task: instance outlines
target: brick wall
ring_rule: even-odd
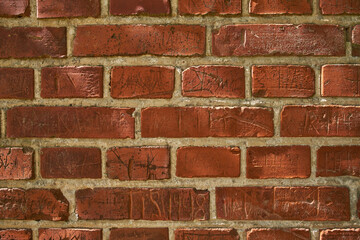
[[[360,0],[354,0],[125,0],[2,0],[0,4],[0,134],[0,239],[21,239],[144,240],[316,240],[360,240],[360,101]]]

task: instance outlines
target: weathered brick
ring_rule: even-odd
[[[68,229],[52,228],[47,229],[41,228],[43,229],[39,229],[39,240],[63,240],[61,239],[68,240],[74,240],[78,239],[85,240],[102,240],[102,230],[100,229],[78,229],[80,228],[75,229],[67,228]]]
[[[0,239],[7,240],[32,240],[32,230],[30,229],[1,229],[0,232]]]
[[[40,220],[63,221],[67,221],[69,214],[69,203],[60,190],[56,189],[29,189],[27,190],[15,188],[10,189],[8,188],[0,188],[0,204],[1,208],[0,215],[0,219],[17,220]]]
[[[125,66],[123,67],[114,67],[111,72],[111,96],[114,98],[145,98],[149,99],[162,98],[172,98],[173,93],[174,89],[175,75],[175,67],[166,67],[144,66]]]
[[[178,12],[182,15],[203,15],[207,14],[220,15],[226,15],[241,14],[242,10],[241,8],[242,2],[241,0],[204,0],[200,1],[186,0],[179,0],[178,5]]]
[[[352,55],[355,56],[360,56],[360,25],[357,25],[353,28],[352,33]]]
[[[235,229],[219,228],[210,228],[206,229],[179,229],[175,230],[175,240],[198,240],[203,239],[226,240],[239,240],[239,236],[237,231]]]
[[[101,98],[103,95],[103,67],[49,67],[41,69],[41,97],[44,98]]]
[[[147,108],[142,110],[141,115],[141,119],[142,137],[168,137],[172,138],[191,137],[270,137],[274,135],[273,116],[273,110],[266,108],[254,108],[250,107],[238,108],[213,108],[191,107],[164,107],[162,108]]]
[[[321,13],[324,14],[328,15],[335,14],[359,14],[360,12],[360,1],[356,0],[320,0],[320,5]]]
[[[29,179],[33,178],[33,156],[34,152],[33,149],[25,148],[17,148],[0,148],[0,179],[5,180],[12,180]]]
[[[126,0],[110,0],[109,3],[110,5],[109,10],[111,15],[137,15],[141,14],[152,15],[167,15],[171,13],[171,11],[170,0],[134,0],[130,1]]]
[[[259,179],[276,178],[306,178],[310,177],[311,171],[311,150],[309,146],[275,146],[273,147],[251,147],[247,149],[247,178]]]
[[[258,97],[299,97],[304,98],[313,96],[315,92],[315,74],[312,68],[307,66],[285,65],[266,65],[261,66],[252,66],[252,90],[253,96]]]
[[[289,229],[275,229],[259,228],[255,228],[247,231],[247,240],[265,240],[263,239],[270,240],[311,240],[310,232],[309,229],[295,229],[297,228]]]
[[[100,0],[37,0],[37,18],[65,18],[74,17],[96,17],[100,16]]]
[[[245,98],[245,73],[243,67],[225,66],[207,66],[203,66],[191,67],[182,72],[182,95],[188,97],[207,97],[230,98]]]
[[[4,0],[0,1],[0,17],[13,17],[26,16],[30,16],[30,7],[29,0]]]
[[[313,221],[346,221],[350,220],[350,202],[349,189],[345,187],[236,187],[218,187],[216,190],[216,198],[217,218],[229,220],[290,220]]]
[[[0,43],[1,49],[0,54],[0,58],[29,58],[46,57],[61,58],[65,57],[67,53],[66,36],[66,27],[55,28],[57,27],[18,27],[10,28],[0,27]]]
[[[232,25],[224,26],[217,30],[213,30],[212,43],[212,53],[216,56],[244,56],[273,55],[288,56],[293,55],[306,56],[310,55],[315,56],[344,56],[346,52],[346,45],[344,28],[334,25],[322,25],[304,24],[300,25],[282,24],[269,24],[251,25]]]
[[[136,240],[140,239],[147,240],[169,240],[169,235],[168,231],[170,231],[166,228],[123,228],[119,229],[115,228],[110,230],[110,240]]]
[[[191,178],[198,177],[240,177],[240,170],[241,152],[238,147],[182,147],[177,150],[176,175],[179,177]]]
[[[34,99],[34,70],[26,68],[0,68],[0,98],[7,99],[12,99],[10,98],[19,99]]]
[[[356,137],[360,136],[360,107],[334,106],[285,106],[281,113],[281,136],[284,137]]]
[[[137,220],[149,220],[153,221],[160,220],[186,221],[199,220],[209,220],[209,192],[205,190],[199,190],[188,188],[153,188],[149,189],[141,188],[97,188],[95,189],[84,189],[76,191],[76,211],[80,220],[103,220],[101,219],[114,220],[130,219]]]
[[[272,0],[251,0],[250,3],[250,13],[255,14],[311,14],[312,12],[312,0],[300,0],[294,1]]]
[[[107,161],[106,165],[107,173],[108,177],[112,179],[127,180],[155,180],[170,179],[170,153],[169,148],[165,147],[130,147],[128,148],[112,148],[107,151]]]
[[[82,178],[101,178],[102,174],[101,159],[101,153],[100,149],[96,148],[41,148],[41,162],[40,166],[41,170],[41,176],[44,178],[75,178],[73,179]]]
[[[196,25],[94,25],[92,26],[81,26],[77,27],[76,34],[74,41],[74,47],[73,54],[76,56],[105,56],[128,55],[143,55],[148,54],[152,55],[175,56],[184,56],[203,55],[205,51],[205,27]]]
[[[360,239],[360,228],[353,228],[349,229],[329,229],[321,230],[320,235],[320,240],[356,240]]]
[[[77,138],[134,138],[134,118],[131,116],[134,110],[129,108],[113,108],[91,107],[87,108],[79,107],[15,107],[7,111],[7,136],[11,138],[26,137],[40,137]]]
[[[321,95],[327,97],[360,97],[360,65],[326,65],[322,67],[322,84]]]
[[[317,154],[317,171],[316,175],[321,177],[342,176],[355,176],[360,177],[360,146],[325,146],[318,149]]]

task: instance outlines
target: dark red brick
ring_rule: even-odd
[[[247,231],[247,240],[311,240],[311,237],[309,229],[275,229],[259,228],[255,228]]]
[[[213,108],[191,107],[164,107],[162,108],[147,108],[142,110],[141,119],[142,137],[148,138],[151,137],[168,137],[172,138],[191,137],[270,137],[274,135],[273,118],[273,113],[272,109],[264,108],[254,108],[250,107],[238,108]]]
[[[309,146],[276,146],[274,147],[251,147],[247,149],[247,178],[259,179],[276,178],[306,178],[310,177],[311,171],[311,150]]]
[[[315,92],[315,74],[312,68],[307,66],[287,65],[266,65],[262,66],[252,66],[252,90],[253,96],[258,97],[299,97],[304,98],[313,96]]]
[[[0,27],[0,43],[1,49],[0,54],[0,58],[31,58],[46,57],[61,58],[66,57],[67,52],[66,29],[65,27],[55,28],[57,27],[18,27],[10,28]]]
[[[352,55],[355,56],[360,56],[360,25],[357,25],[353,28],[352,33]]]
[[[281,136],[284,137],[356,137],[360,136],[360,107],[334,106],[285,106],[281,113]]]
[[[169,235],[168,231],[170,231],[166,228],[125,228],[117,229],[115,228],[110,230],[110,240],[136,240],[140,239],[145,240],[169,240]]]
[[[74,229],[69,228],[65,229],[55,228],[50,228],[48,229],[39,229],[39,240],[78,240],[76,239],[83,240],[102,240],[102,230],[100,229],[78,229],[80,228]]]
[[[100,0],[37,0],[37,18],[59,18],[80,17],[96,17],[100,16]]]
[[[218,187],[216,190],[216,198],[217,218],[229,220],[290,220],[313,221],[350,221],[350,202],[349,189],[344,187],[236,187]]]
[[[49,67],[47,68],[43,68],[41,72],[41,97],[44,98],[99,98],[103,97],[103,67]]]
[[[34,152],[33,149],[25,148],[17,148],[0,148],[0,179],[5,180],[12,180],[29,179],[33,178],[33,156]]]
[[[183,96],[192,97],[207,97],[230,98],[245,98],[245,73],[243,67],[223,66],[217,66],[203,66],[191,67],[185,70],[182,75],[182,92]]]
[[[30,5],[29,0],[3,0],[1,1],[0,2],[0,17],[13,17],[30,16]]]
[[[74,41],[74,49],[73,54],[76,56],[105,56],[128,55],[143,55],[148,54],[152,55],[173,56],[186,56],[203,55],[205,51],[205,27],[196,25],[94,25],[92,26],[81,26],[77,27],[76,35]]]
[[[0,68],[0,98],[7,99],[34,99],[34,70],[26,68]]]
[[[49,138],[53,137],[62,138],[134,138],[134,118],[131,116],[134,110],[129,108],[113,108],[91,107],[87,108],[79,107],[15,107],[7,111],[7,136],[11,138],[28,137],[45,137]]]
[[[44,178],[75,178],[73,179],[82,178],[101,178],[102,174],[101,157],[101,153],[100,149],[96,148],[41,148],[41,162],[40,166],[41,170],[41,176]]]
[[[312,0],[300,0],[294,1],[272,0],[251,0],[250,3],[250,13],[255,14],[311,14],[312,12]]]
[[[123,67],[116,67],[112,69],[111,74],[111,96],[114,98],[148,98],[146,99],[164,98],[171,99],[174,90],[175,74],[175,68],[171,67],[138,66],[125,66]]]
[[[154,15],[167,15],[171,13],[171,11],[170,0],[130,0],[132,1],[126,0],[110,0],[109,2],[110,6],[109,10],[111,15],[137,15],[141,14]]]
[[[182,15],[187,15],[185,14],[194,15],[203,15],[207,14],[220,15],[241,14],[241,10],[242,2],[241,0],[204,0],[200,1],[186,0],[179,0],[178,5],[178,12]]]
[[[207,240],[239,240],[239,236],[237,231],[235,229],[219,228],[210,228],[206,229],[179,229],[175,230],[175,240],[198,240],[202,239]]]
[[[217,30],[213,30],[212,44],[212,53],[216,56],[257,56],[266,55],[289,56],[293,55],[304,56],[345,56],[346,50],[345,32],[344,28],[334,25],[319,25],[309,24],[295,25],[269,24],[255,25],[232,25],[224,26]]]
[[[331,229],[321,230],[320,235],[320,240],[356,240],[360,239],[360,228],[354,228],[350,229]]]
[[[328,15],[335,14],[360,14],[360,1],[356,0],[320,0],[320,5],[321,13],[324,14]]]
[[[201,220],[209,220],[209,192],[205,190],[199,190],[188,188],[133,188],[97,188],[95,189],[84,189],[76,191],[76,211],[80,220],[120,220],[124,219],[143,220],[149,220],[153,221],[160,220],[184,221]]]
[[[127,180],[155,180],[170,179],[170,153],[169,148],[165,147],[133,147],[131,148],[112,148],[107,151],[107,173],[108,177],[112,179]]]
[[[0,239],[5,240],[32,240],[32,233],[31,229],[1,229],[0,232]]]
[[[241,152],[238,147],[182,147],[177,150],[176,175],[179,177],[189,178],[200,177],[240,177],[240,172]]]

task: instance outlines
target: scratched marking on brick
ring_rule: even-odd
[[[32,240],[32,230],[30,229],[2,229],[4,230],[0,230],[0,239],[3,240]]]
[[[360,1],[356,0],[320,0],[320,8],[322,12],[322,14],[356,14],[360,13]]]
[[[322,230],[320,233],[320,240],[360,240],[360,229],[358,228],[351,228],[347,229],[332,229]]]
[[[316,221],[348,221],[350,217],[349,189],[344,187],[243,187],[235,188],[217,187],[216,194],[217,218],[229,220],[293,220]]]
[[[237,231],[235,229],[223,228],[214,228],[212,229],[179,229],[175,230],[175,240],[239,240],[239,236]]]
[[[14,148],[0,148],[0,179],[10,179],[14,180],[21,179],[31,179],[33,176],[33,170],[32,172],[33,164],[33,153],[34,153],[32,149]]]
[[[178,9],[179,7],[179,13],[183,15],[188,14],[203,15],[211,13],[216,14],[222,15],[229,14],[240,14],[241,12],[241,0],[179,0],[179,4]]]
[[[281,0],[251,0],[250,3],[250,13],[257,14],[311,14],[312,12],[311,1],[307,0],[301,0],[293,1],[285,0],[287,1]]]
[[[6,99],[10,98],[19,99],[34,99],[34,70],[25,68],[0,68],[0,98],[4,98]]]
[[[248,230],[247,231],[247,240],[311,240],[310,231],[309,229],[295,228],[272,228],[274,229],[268,228],[256,228]]]
[[[76,191],[76,211],[80,219],[85,220],[98,220],[102,219],[115,220],[127,219],[140,220],[167,220],[180,221],[209,220],[209,192],[186,188],[145,189],[143,188],[134,189],[120,188],[98,188],[96,189],[85,189]]]
[[[102,230],[100,229],[61,229],[51,228],[49,229],[39,229],[39,240],[102,240]]]
[[[113,228],[115,229],[111,229],[110,236],[110,240],[137,240],[141,239],[142,240],[169,240],[169,232],[168,228],[118,228],[120,229]]]

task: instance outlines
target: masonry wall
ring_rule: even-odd
[[[305,239],[309,240],[360,239],[360,190],[359,186],[360,168],[360,21],[360,0],[171,0],[2,0],[0,4],[0,121],[1,125],[0,156],[0,239],[47,239],[62,240],[69,239],[96,240],[105,239],[210,240]]]

